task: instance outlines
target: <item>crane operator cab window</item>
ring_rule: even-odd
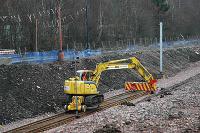
[[[92,75],[94,74],[90,71],[86,71],[82,70],[84,71],[78,71],[78,72],[80,76],[80,80],[85,81],[91,81],[92,79]]]

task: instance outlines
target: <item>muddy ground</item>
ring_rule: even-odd
[[[74,75],[74,68],[71,62],[65,62],[61,63],[56,63],[35,65],[21,64],[4,66],[6,65],[0,65],[0,124],[6,124],[20,119],[33,117],[39,115],[43,114],[47,112],[56,112],[62,108],[63,94],[63,84],[64,80]],[[100,62],[103,62],[114,59],[128,58],[129,57],[135,56],[140,59],[143,64],[153,75],[157,75],[159,72],[159,51],[141,51],[143,52],[120,54],[109,54],[88,59],[80,59],[76,69],[94,69],[96,64]],[[164,71],[167,76],[172,76],[179,72],[183,69],[189,66],[190,63],[195,62],[200,60],[200,47],[194,47],[190,48],[185,48],[171,49],[164,51]],[[102,73],[99,89],[101,93],[108,92],[106,91],[122,88],[125,81],[138,81],[143,80],[138,76],[137,76],[133,70],[116,70],[118,71],[111,70]]]

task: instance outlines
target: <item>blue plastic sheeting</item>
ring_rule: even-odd
[[[51,50],[53,51],[39,52],[26,52],[26,53],[22,55],[17,54],[13,54],[5,55],[7,54],[0,55],[0,58],[11,58],[12,60],[11,64],[22,63],[46,63],[53,62],[58,60],[58,50]],[[99,50],[92,50],[88,49],[83,51],[78,51],[72,50],[64,51],[64,60],[72,60],[76,59],[76,57],[82,58],[94,56],[99,55],[101,55],[101,51]]]
[[[58,57],[57,58],[58,52],[58,50],[51,50],[53,51],[41,52],[26,52],[25,54],[21,55],[17,54],[5,55],[0,55],[0,58],[11,58],[12,60],[12,64],[19,63],[47,63],[57,61]],[[64,60],[75,60],[76,58],[77,57],[82,58],[100,55],[104,53],[105,52],[110,53],[108,52],[122,53],[130,51],[135,51],[149,49],[159,49],[159,43],[157,44],[152,44],[147,47],[141,46],[138,44],[130,44],[132,43],[128,44],[127,48],[125,49],[110,51],[105,51],[103,52],[99,50],[93,50],[89,49],[82,51],[68,50],[67,52],[65,49],[64,54],[65,56]],[[195,44],[198,44],[199,46],[200,40],[196,40],[194,39],[192,40],[183,40],[175,41],[163,42],[163,48],[178,47],[187,46]]]

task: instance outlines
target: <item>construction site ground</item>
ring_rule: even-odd
[[[200,70],[200,47],[197,46],[193,47],[168,49],[164,51],[164,67],[165,79],[159,81],[160,87],[168,88],[174,84],[181,83],[180,86],[175,87],[177,90],[170,90],[171,94],[159,96],[152,98],[151,101],[146,101],[138,103],[133,106],[120,105],[102,112],[99,112],[85,118],[82,118],[69,124],[50,131],[48,132],[58,132],[63,131],[70,132],[103,132],[107,131],[114,132],[128,132],[133,131],[137,132],[144,131],[164,131],[168,132],[199,131],[200,125],[200,103],[199,99],[200,93],[200,75],[198,74]],[[0,129],[5,131],[5,130],[13,126],[17,126],[17,124],[9,124],[12,122],[17,121],[17,123],[24,124],[47,116],[62,111],[63,89],[63,83],[65,79],[73,76],[74,72],[74,68],[71,62],[64,62],[60,63],[34,65],[11,65],[7,66],[3,65],[0,66],[0,92],[1,90],[0,97],[0,121],[4,127]],[[141,51],[143,52],[116,54],[117,53],[86,59],[81,59],[77,65],[78,69],[94,69],[96,63],[116,59],[127,58],[135,55],[152,74],[156,76],[159,72],[159,51]],[[103,93],[111,91],[106,94],[108,97],[118,93],[122,93],[124,91],[118,89],[123,88],[124,81],[138,81],[143,80],[133,72],[135,71],[125,70],[121,70],[117,71],[108,71],[103,73],[100,84],[100,91]],[[21,119],[26,119],[19,123]]]
[[[131,102],[135,104],[132,106],[122,105],[116,106],[101,112],[98,112],[92,115],[74,121],[70,124],[66,125],[47,131],[48,133],[61,132],[66,132],[70,133],[77,132],[88,133],[92,132],[99,133],[124,132],[122,133],[139,132],[152,132],[156,133],[161,132],[175,132],[177,133],[200,132],[200,61],[199,63],[197,73],[192,77],[186,80],[182,81],[183,83],[176,87],[168,87],[165,89],[169,91],[167,91],[161,95],[148,99],[146,99],[140,102],[136,101]],[[170,78],[166,80],[162,80],[162,82],[174,80],[174,78]],[[181,78],[183,73],[179,73],[176,77]],[[184,74],[187,75],[190,70],[186,70]],[[168,85],[171,86],[172,84]]]

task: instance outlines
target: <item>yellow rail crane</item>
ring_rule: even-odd
[[[96,65],[96,69],[94,71],[92,70],[78,70],[77,72],[79,76],[65,80],[64,87],[64,92],[66,96],[65,105],[64,107],[66,111],[74,110],[83,111],[85,112],[87,108],[88,109],[98,108],[101,103],[102,103],[104,99],[104,95],[100,94],[98,90],[99,80],[102,72],[107,70],[128,69],[133,69],[146,81],[144,82],[126,82],[125,85],[125,89],[128,90],[133,90],[150,91],[148,92],[156,91],[157,87],[156,85],[156,81],[153,77],[147,70],[140,62],[136,57],[130,57],[132,58],[125,59],[115,60],[102,63]]]

